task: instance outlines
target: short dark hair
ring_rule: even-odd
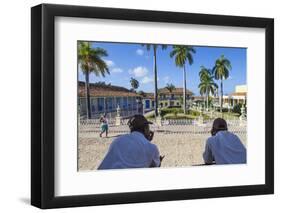
[[[211,131],[212,135],[214,135],[218,132],[220,131],[224,131],[228,130],[227,123],[223,118],[216,118],[213,122],[212,130]]]
[[[137,114],[135,115],[134,115],[129,119],[128,124],[129,127],[131,132],[135,131],[139,131],[139,132],[143,133],[145,132],[145,128],[149,127],[149,124],[152,124],[152,122],[149,122],[143,115]]]
[[[143,125],[145,126],[140,126],[134,127],[133,125],[130,129],[130,132],[134,132],[135,131],[143,133],[145,133],[145,127],[146,129],[148,125]]]

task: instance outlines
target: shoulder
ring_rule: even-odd
[[[150,142],[149,141],[149,146],[151,151],[155,153],[159,153],[158,147],[154,144]]]
[[[119,140],[130,138],[133,136],[129,133],[130,134],[124,134],[117,137],[116,140],[118,139]]]
[[[130,135],[129,134],[125,134],[120,136],[119,136],[112,141],[112,145],[113,144],[121,143],[123,141],[127,141],[130,137]]]
[[[238,136],[235,134],[229,131],[221,131],[223,132],[219,132],[218,135],[217,133],[218,137],[228,139],[236,140],[240,140]]]
[[[150,142],[149,141],[149,146],[150,144],[151,148],[156,149],[158,149],[156,145],[157,144],[154,144]]]
[[[227,134],[231,136],[239,139],[239,137],[235,134],[231,132],[228,131]]]
[[[206,142],[207,144],[211,144],[215,142],[216,140],[216,136],[212,136],[208,138]]]

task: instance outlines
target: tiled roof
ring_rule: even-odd
[[[139,97],[141,96],[136,93],[131,91],[123,87],[111,85],[94,84],[90,84],[90,96],[93,97]],[[85,97],[85,86],[84,82],[79,82],[79,84],[78,93],[79,97]]]
[[[231,93],[230,96],[245,96],[248,94],[245,92],[233,92],[235,93]]]
[[[144,99],[154,99],[154,93],[144,93],[143,96]]]
[[[172,94],[179,95],[183,95],[183,88],[176,88],[171,92],[166,88],[163,88],[159,89],[159,94],[163,94],[167,95]],[[193,95],[193,91],[192,93],[191,91],[187,89],[186,92],[187,95]]]
[[[90,84],[90,96],[93,97],[141,97],[149,99],[154,99],[154,93],[145,93],[142,96],[138,94],[123,87],[113,85],[99,84]],[[176,88],[170,93],[168,89],[164,88],[160,88],[158,93],[159,95],[163,94],[170,95],[168,94],[182,95],[183,93],[183,88]],[[85,83],[83,82],[79,82],[78,91],[79,97],[85,97]],[[192,91],[186,90],[188,95],[193,95]]]
[[[191,98],[195,101],[200,101],[204,100],[204,97],[202,96],[194,96]]]

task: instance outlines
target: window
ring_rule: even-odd
[[[128,97],[128,109],[131,110],[132,106],[132,97]]]
[[[95,113],[96,109],[96,98],[92,98],[90,99],[91,101],[91,109],[92,113]]]
[[[108,98],[106,100],[107,105],[107,109],[110,111],[112,111],[113,107],[113,102],[112,97]]]
[[[137,102],[136,97],[132,97],[132,101],[133,109],[136,109],[137,107]]]
[[[127,109],[128,102],[127,97],[123,97],[123,109]]]
[[[98,98],[98,111],[100,112],[104,110],[104,98]]]
[[[83,115],[86,113],[86,99],[84,98],[80,98],[80,114]]]
[[[145,100],[145,108],[148,109],[150,108],[150,100]]]

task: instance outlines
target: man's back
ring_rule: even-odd
[[[237,164],[246,163],[246,149],[238,137],[234,134],[230,132],[226,131],[219,131],[216,135],[209,138],[208,139],[206,143],[206,147],[203,156],[205,163],[212,163],[214,159],[216,164]]]
[[[156,167],[160,165],[159,152],[156,146],[148,141],[144,136],[144,135],[140,133],[135,131],[130,134],[123,135],[115,139],[110,146],[108,152],[100,165],[98,169],[110,169],[133,168],[145,168],[149,167],[154,163]]]

